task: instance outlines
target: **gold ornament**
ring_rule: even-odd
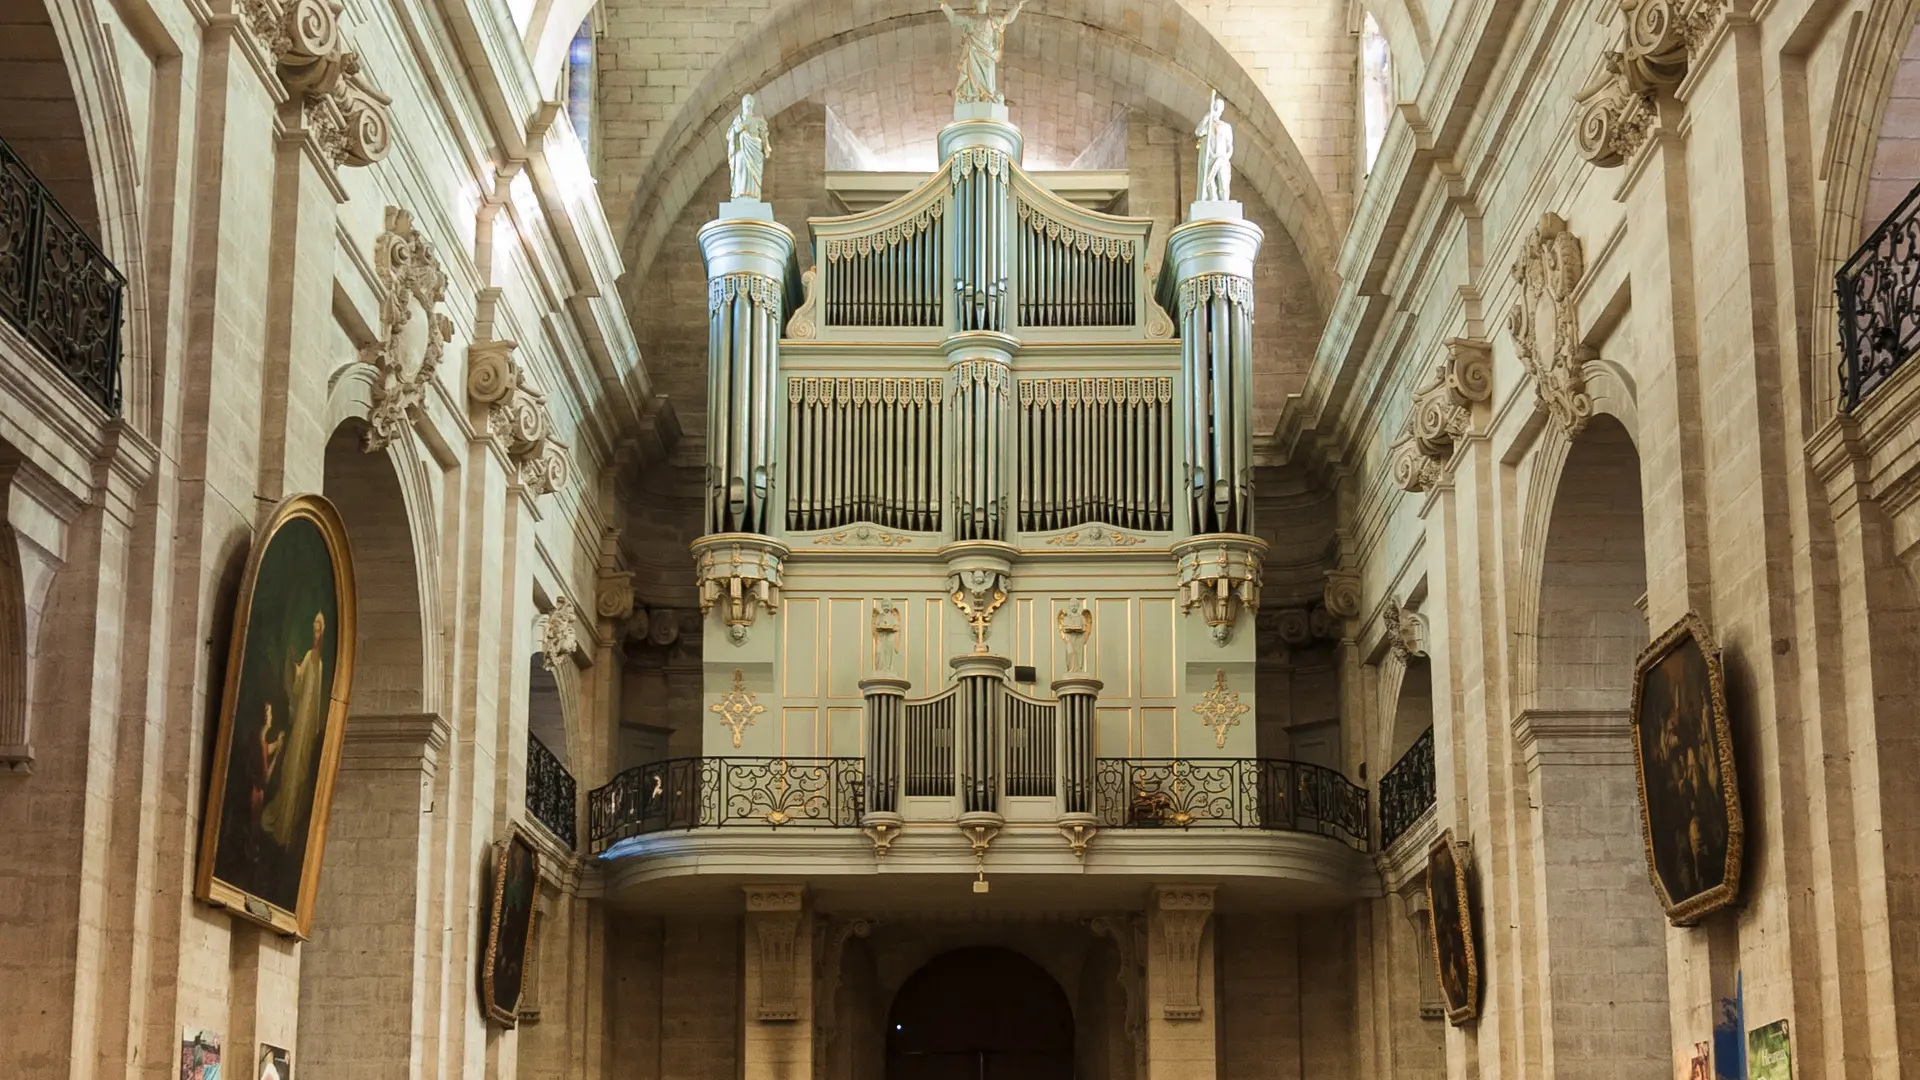
[[[721,722],[731,728],[732,744],[735,748],[741,748],[744,729],[754,723],[754,717],[766,711],[764,706],[757,703],[756,696],[745,688],[743,672],[736,668],[731,689],[721,697],[720,702],[711,706],[710,711],[718,715]]]
[[[1239,725],[1239,717],[1251,711],[1251,707],[1241,703],[1237,692],[1229,690],[1224,670],[1217,670],[1215,685],[1205,693],[1200,703],[1194,706],[1194,711],[1215,731],[1217,748],[1224,748],[1228,730]]]

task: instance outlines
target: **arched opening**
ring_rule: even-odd
[[[887,1019],[885,1080],[1073,1080],[1075,1015],[1064,991],[1046,970],[1032,960],[1006,948],[978,947],[955,950],[936,957],[909,977],[896,996]]]
[[[302,1070],[316,1074],[382,1076],[416,1052],[426,1013],[416,1002],[415,969],[425,963],[431,867],[426,857],[436,761],[446,735],[438,717],[427,714],[423,609],[412,525],[392,451],[363,453],[364,424],[353,420],[337,429],[325,451],[323,493],[336,505],[348,534],[356,576],[356,660],[347,727],[334,792],[311,940],[301,950],[298,1046]]]
[[[1664,918],[1647,878],[1628,719],[1636,658],[1647,642],[1645,544],[1639,458],[1628,432],[1616,420],[1602,414],[1573,442],[1556,488],[1543,554],[1533,706],[1523,718],[1529,735],[1528,767],[1535,826],[1542,935],[1547,949],[1546,1074],[1566,1078],[1658,1075],[1670,1066]]]
[[[528,689],[528,733],[548,750],[564,766],[571,767],[562,702],[561,687],[542,656],[536,655],[531,659]]]
[[[1873,149],[1865,210],[1859,226],[1859,236],[1863,241],[1920,183],[1920,23],[1910,31],[1893,77],[1878,137]]]
[[[0,121],[0,138],[55,198],[96,247],[101,243],[100,217],[93,182],[93,171],[69,68],[47,8],[37,0],[26,0],[0,7]]]

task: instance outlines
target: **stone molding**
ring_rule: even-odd
[[[445,300],[449,279],[429,238],[415,228],[411,211],[388,205],[383,230],[374,242],[373,262],[381,293],[379,302],[380,338],[367,358],[377,371],[372,386],[369,426],[362,448],[369,453],[382,450],[411,430],[416,412],[424,406],[425,393],[435,376],[454,328],[451,319],[439,309]],[[417,357],[406,355],[415,338],[405,333],[413,321],[416,306],[424,315],[424,339]]]
[[[437,713],[397,714],[356,714],[350,714],[341,746],[340,759],[342,769],[397,768],[433,772],[440,752],[447,744],[450,733],[449,721]]]
[[[1161,959],[1164,964],[1163,1015],[1168,1020],[1186,1021],[1202,1019],[1204,1012],[1200,983],[1201,969],[1201,950],[1207,924],[1214,907],[1214,886],[1162,886],[1155,889],[1154,920],[1160,925]]]
[[[1527,709],[1516,716],[1511,725],[1515,740],[1530,771],[1549,765],[1634,766],[1631,717],[1623,710],[1561,710]]]
[[[623,622],[634,614],[636,606],[636,596],[632,581],[634,574],[630,571],[620,571],[604,570],[597,576],[596,585],[595,609],[598,617]]]
[[[1618,49],[1605,51],[1600,70],[1573,98],[1578,111],[1577,138],[1581,153],[1598,168],[1618,167],[1635,157],[1658,121],[1658,95],[1675,90],[1688,74],[1689,68],[1729,11],[1729,0],[1622,0],[1617,9],[1624,23]]]
[[[1125,1013],[1124,1030],[1135,1057],[1135,1077],[1148,1076],[1148,1050],[1145,1021],[1147,1010],[1145,976],[1148,934],[1144,921],[1137,915],[1095,917],[1086,923],[1094,934],[1112,939],[1118,955],[1118,980],[1122,990]]]
[[[1539,403],[1570,438],[1579,435],[1593,413],[1593,403],[1586,387],[1580,352],[1581,332],[1574,293],[1585,271],[1583,244],[1569,230],[1565,220],[1553,212],[1543,212],[1539,222],[1525,240],[1510,272],[1523,293],[1510,312],[1507,324],[1524,368],[1533,379]],[[1538,319],[1542,306],[1547,306],[1553,334],[1550,343],[1542,343]]]
[[[856,937],[864,939],[871,935],[872,922],[862,918],[831,920],[822,918],[815,922],[817,986],[815,993],[814,1027],[815,1076],[825,1076],[825,1052],[838,1026],[837,993],[843,979],[844,952],[847,942]]]
[[[571,662],[579,647],[578,626],[574,605],[569,598],[562,596],[556,602],[552,610],[541,619],[539,625],[543,668],[552,672],[563,662]]]
[[[1381,617],[1385,638],[1394,657],[1403,663],[1412,659],[1426,656],[1426,623],[1424,617],[1412,610],[1402,606],[1400,599],[1395,596],[1389,598],[1381,613]]]
[[[546,396],[531,384],[523,367],[513,356],[518,344],[508,338],[473,342],[468,348],[467,390],[472,401],[486,408],[486,433],[501,444],[512,466],[515,482],[537,495],[548,494],[566,485],[571,467],[569,450],[552,438],[553,422]]]
[[[1417,387],[1401,434],[1392,447],[1392,467],[1396,481],[1408,492],[1426,491],[1444,478],[1458,441],[1471,430],[1471,406],[1489,400],[1492,390],[1492,346],[1486,341],[1453,337],[1444,343],[1445,355],[1428,378]]]
[[[305,119],[325,157],[336,166],[366,167],[384,159],[392,145],[391,99],[373,87],[362,71],[361,57],[347,48],[340,17],[345,6],[338,0],[242,0],[240,7],[244,22],[275,61],[277,77],[287,91],[301,102]]]
[[[747,920],[753,929],[758,951],[758,993],[753,1014],[758,1021],[785,1022],[800,1020],[800,987],[796,984],[801,971],[795,957],[804,904],[804,887],[791,885],[745,886]]]

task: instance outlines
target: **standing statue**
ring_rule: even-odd
[[[1226,201],[1230,199],[1231,158],[1233,150],[1233,127],[1222,118],[1224,103],[1217,92],[1212,94],[1209,111],[1195,131],[1200,181],[1197,201]]]
[[[974,17],[959,15],[943,0],[940,6],[950,21],[962,29],[964,51],[959,67],[959,80],[955,95],[957,103],[1002,103],[1004,98],[997,88],[997,63],[1001,57],[1005,30],[1017,17],[1027,0],[1019,0],[1003,18],[995,19],[988,14],[989,0],[977,0]]]
[[[769,149],[768,124],[765,118],[756,114],[754,97],[750,94],[742,97],[740,114],[733,120],[727,135],[731,198],[760,200],[765,166]]]
[[[898,605],[890,599],[875,600],[872,612],[872,630],[874,642],[875,671],[889,675],[895,673],[898,656],[898,636],[901,626]]]
[[[1065,603],[1056,618],[1060,634],[1065,644],[1065,665],[1067,673],[1084,673],[1086,661],[1085,653],[1086,643],[1092,623],[1092,614],[1084,599],[1073,599]]]

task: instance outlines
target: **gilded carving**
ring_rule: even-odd
[[[1200,608],[1216,645],[1226,646],[1242,609],[1255,613],[1259,610],[1263,559],[1267,545],[1256,537],[1221,533],[1196,537],[1175,544],[1171,550],[1177,564],[1178,585],[1184,613]]]
[[[951,600],[966,618],[976,637],[975,654],[987,653],[986,637],[994,614],[1007,600],[1007,575],[1004,571],[989,567],[968,567],[954,570],[950,576]]]
[[[486,408],[486,433],[500,440],[515,471],[515,481],[537,494],[548,494],[564,486],[570,474],[570,456],[566,447],[553,438],[551,413],[545,395],[534,386],[513,354],[518,344],[510,339],[479,341],[469,346],[467,388],[471,399]]]
[[[767,710],[757,702],[757,696],[746,689],[743,670],[735,669],[731,688],[721,695],[719,702],[709,707],[710,711],[718,716],[720,722],[729,728],[733,747],[739,749],[742,745],[744,730],[754,724],[756,716]]]
[[[1471,405],[1488,400],[1491,394],[1492,364],[1490,343],[1454,337],[1445,343],[1446,356],[1416,391],[1400,437],[1392,446],[1394,478],[1406,491],[1425,491],[1444,476],[1458,440],[1471,429]]]
[[[242,0],[241,11],[248,27],[274,59],[279,79],[287,91],[300,99],[308,123],[329,159],[337,165],[364,167],[384,158],[391,146],[390,98],[375,89],[362,72],[360,55],[347,49],[339,19],[344,5],[338,0]]]
[[[1216,738],[1216,748],[1224,749],[1228,731],[1240,724],[1240,717],[1251,711],[1251,707],[1240,701],[1238,692],[1228,688],[1225,670],[1217,670],[1215,684],[1203,694],[1202,700],[1192,708],[1203,722],[1213,730]]]
[[[445,299],[448,280],[429,238],[415,229],[410,212],[392,206],[386,207],[384,228],[374,244],[374,266],[382,291],[380,302],[380,338],[368,359],[376,369],[369,423],[363,446],[368,453],[383,450],[410,428],[416,411],[424,405],[425,392],[435,375],[453,330],[452,320],[438,309]],[[414,342],[406,333],[414,318],[416,306],[423,314],[424,342]],[[417,345],[418,357],[409,355]]]
[[[570,659],[578,648],[577,623],[573,602],[563,595],[555,604],[551,612],[542,618],[540,625],[541,646],[543,667],[551,672],[559,663]]]
[[[1525,241],[1511,271],[1523,294],[1509,313],[1508,326],[1524,368],[1532,377],[1540,404],[1570,437],[1578,435],[1590,418],[1593,406],[1585,386],[1580,349],[1581,334],[1574,292],[1585,271],[1582,244],[1559,215],[1547,211]],[[1551,340],[1543,343],[1538,319],[1544,307],[1551,322]]]
[[[787,548],[781,542],[753,534],[716,534],[694,543],[697,579],[703,617],[723,602],[722,614],[732,644],[742,645],[759,612],[777,613]]]

